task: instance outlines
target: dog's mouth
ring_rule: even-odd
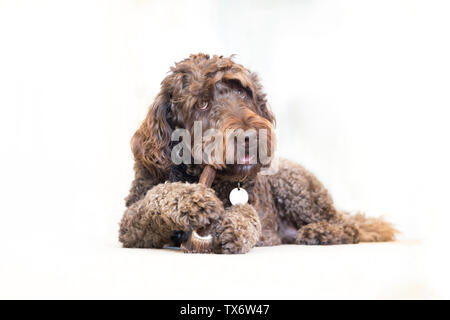
[[[190,141],[192,144],[191,151],[193,167],[191,166],[189,171],[194,175],[199,175],[199,169],[206,165],[211,165],[217,172],[217,176],[224,180],[233,181],[242,181],[248,178],[253,178],[263,168],[270,167],[271,162],[274,150],[274,136],[271,127],[251,128],[246,130],[238,128],[230,128],[226,127],[225,129],[215,129],[205,134],[201,144],[195,143],[195,139]],[[201,164],[196,169],[192,168],[197,164]]]
[[[241,181],[254,176],[258,173],[262,166],[258,161],[256,154],[252,154],[247,148],[244,154],[235,156],[236,161],[233,163],[226,164],[224,168],[220,171],[219,176],[225,177],[229,180],[237,181]]]
[[[233,165],[228,165],[222,170],[218,171],[218,176],[225,180],[236,181],[243,181],[249,178],[253,178],[260,171],[261,165],[259,164],[231,164]]]
[[[257,159],[256,158],[254,155],[250,155],[247,150],[245,154],[239,159],[238,164],[247,165],[257,164],[256,163]]]
[[[271,155],[273,154],[273,150],[268,145],[266,148],[267,142],[260,144],[258,139],[255,139],[252,144],[249,139],[246,138],[242,144],[234,144],[232,148],[227,148],[227,149],[224,155],[224,165],[220,168],[218,168],[218,176],[225,180],[234,181],[243,181],[248,178],[252,178],[256,176],[259,171],[264,167],[270,166]],[[232,162],[228,160],[232,158]]]

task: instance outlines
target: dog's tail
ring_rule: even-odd
[[[378,242],[393,241],[399,232],[392,224],[386,221],[382,217],[376,218],[366,217],[365,214],[359,212],[354,215],[351,215],[345,212],[343,213],[344,219],[352,223],[358,228],[359,234],[360,242]]]

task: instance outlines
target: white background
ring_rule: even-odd
[[[259,74],[277,119],[278,155],[298,161],[314,172],[330,190],[339,209],[366,211],[370,215],[383,215],[402,231],[400,239],[419,240],[426,245],[422,263],[430,285],[440,297],[448,293],[444,274],[448,260],[449,193],[450,47],[450,7],[446,1],[354,1],[0,1],[0,114],[1,158],[0,261],[3,275],[37,277],[47,268],[46,259],[52,257],[52,271],[63,272],[57,261],[75,262],[87,250],[117,247],[117,229],[133,174],[129,140],[143,118],[170,66],[192,53],[201,52],[224,55],[238,54],[235,60]]]

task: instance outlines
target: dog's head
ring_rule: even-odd
[[[212,164],[218,171],[218,176],[230,180],[240,180],[256,174],[263,166],[268,166],[272,157],[275,137],[273,131],[274,117],[267,105],[266,98],[256,75],[230,59],[219,56],[210,57],[204,54],[191,55],[191,56],[172,67],[169,75],[162,81],[161,88],[144,121],[133,137],[132,148],[135,158],[155,176],[164,176],[174,164],[174,157],[181,149],[174,147],[178,142],[173,140],[173,133],[179,130],[185,130],[190,136],[187,142],[183,140],[182,146],[188,146],[190,163],[187,167],[193,172],[199,172],[205,164]],[[182,149],[183,158],[186,159],[186,149]],[[196,155],[201,157],[200,162]]]

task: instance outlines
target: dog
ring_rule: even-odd
[[[300,165],[284,159],[278,160],[278,169],[271,174],[261,174],[271,163],[249,163],[248,157],[242,162],[227,163],[223,161],[195,163],[173,163],[174,142],[171,135],[180,128],[192,134],[196,123],[200,123],[204,130],[213,129],[223,134],[229,129],[256,130],[265,130],[267,143],[271,145],[275,142],[275,118],[267,103],[265,95],[257,75],[233,61],[233,57],[211,56],[199,53],[175,64],[161,84],[161,89],[150,108],[144,121],[132,137],[131,144],[134,160],[135,177],[126,200],[126,210],[120,223],[119,240],[124,247],[148,248],[183,247],[194,229],[200,238],[208,235],[212,238],[210,252],[227,254],[246,253],[256,246],[273,246],[282,244],[321,245],[353,244],[363,242],[390,241],[394,239],[396,231],[392,225],[380,218],[369,218],[360,213],[353,215],[337,210],[328,192],[315,176]],[[210,188],[197,182],[205,165],[211,165],[216,169],[217,175]],[[248,192],[248,202],[232,204],[229,198],[230,192],[236,187],[244,189]],[[248,140],[244,140],[244,149],[248,151]],[[268,158],[273,160],[273,151],[268,151]],[[185,250],[185,252],[203,252],[204,250]],[[216,158],[225,158],[225,151]],[[234,148],[227,151],[234,154]],[[224,140],[228,139],[225,133]]]

